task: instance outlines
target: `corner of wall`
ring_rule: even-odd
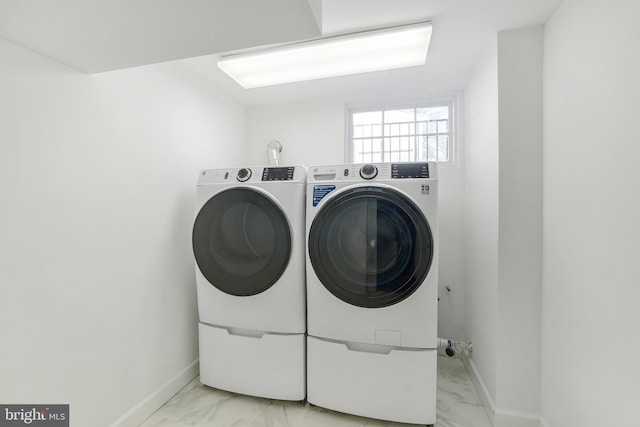
[[[308,3],[320,32],[322,33],[323,27],[323,9],[322,0],[307,0]]]
[[[167,402],[173,396],[183,388],[199,374],[199,359],[196,359],[185,368],[142,400],[119,418],[109,425],[109,427],[135,427],[139,425]]]
[[[540,385],[540,355],[542,195],[542,155],[542,26],[500,33],[479,65],[466,91],[468,108],[466,133],[470,140],[467,152],[467,212],[472,212],[465,222],[466,230],[465,274],[467,283],[472,277],[474,286],[469,284],[466,329],[479,350],[469,362],[468,370],[490,419],[495,427],[539,427]]]
[[[493,400],[485,385],[481,375],[477,369],[472,359],[463,358],[463,363],[469,375],[480,400],[491,423],[495,427],[550,427],[545,421],[536,415],[527,413],[496,408],[495,402]]]
[[[491,396],[483,381],[481,376],[472,359],[468,358],[463,358],[463,363],[468,373],[484,409],[492,425],[495,425],[495,405]]]

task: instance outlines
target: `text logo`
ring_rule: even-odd
[[[69,404],[44,405],[35,404],[27,404],[25,405],[0,405],[0,427],[30,426],[45,427],[69,427]]]

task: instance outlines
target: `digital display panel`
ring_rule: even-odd
[[[429,178],[429,167],[428,163],[402,163],[400,164],[392,164],[391,177],[394,178]]]
[[[270,167],[263,169],[262,181],[284,181],[293,179],[295,167]]]

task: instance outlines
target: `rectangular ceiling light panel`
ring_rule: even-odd
[[[218,61],[218,67],[246,89],[309,80],[375,71],[387,70],[425,64],[432,28],[429,22],[385,29],[332,37],[221,57]]]

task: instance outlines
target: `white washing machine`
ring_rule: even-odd
[[[192,238],[196,267],[196,278],[199,319],[200,381],[206,385],[242,394],[282,400],[305,400],[305,262],[304,251],[306,168],[299,166],[214,169],[200,171],[196,194],[196,214]]]
[[[307,248],[307,399],[312,404],[347,413],[392,421],[420,424],[434,424],[436,419],[437,279],[438,251],[437,169],[435,163],[380,163],[378,164],[323,166],[310,168],[308,174],[306,216]]]

